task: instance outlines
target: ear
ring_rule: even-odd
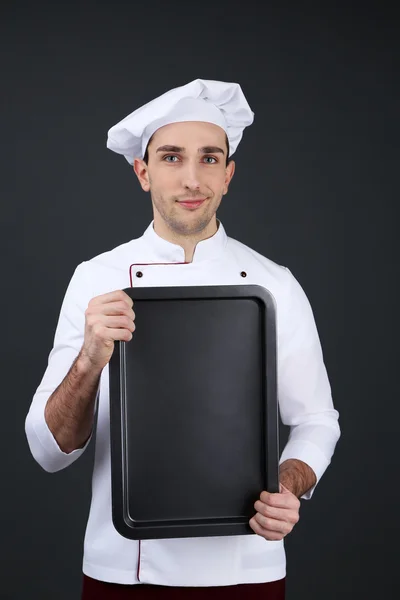
[[[224,189],[223,193],[224,195],[227,193],[229,185],[235,171],[235,163],[232,159],[228,164],[225,171],[225,176]]]
[[[133,168],[135,173],[143,190],[147,192],[150,190],[149,176],[148,171],[148,167],[146,163],[141,159],[136,158],[134,159]]]

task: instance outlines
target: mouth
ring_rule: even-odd
[[[201,206],[207,199],[208,198],[204,198],[200,199],[196,199],[190,200],[192,199],[185,199],[177,202],[185,208],[187,208],[193,210]]]

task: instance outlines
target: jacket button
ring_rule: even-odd
[[[248,274],[244,271],[242,271],[241,274],[242,277],[246,277],[247,275]]]
[[[136,272],[136,277],[140,277],[139,278],[143,276],[143,273],[141,271],[137,271],[139,272]]]

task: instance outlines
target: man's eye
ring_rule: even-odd
[[[166,162],[176,162],[173,160],[167,160],[170,159],[177,159],[178,161],[178,157],[175,155],[168,155],[163,158]]]
[[[208,162],[208,164],[213,164],[217,162],[217,161],[214,157],[208,156],[206,156],[205,159],[206,162]],[[214,161],[214,163],[212,162],[209,161]]]

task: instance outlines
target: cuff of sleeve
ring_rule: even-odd
[[[301,499],[305,499],[307,500],[311,498],[318,483],[330,463],[330,462],[316,445],[307,441],[295,440],[291,441],[290,438],[282,453],[279,463],[280,464],[289,459],[297,459],[302,461],[312,468],[316,476],[317,481],[314,486],[301,496]]]
[[[33,421],[33,429],[39,443],[37,449],[37,460],[46,471],[55,472],[68,466],[73,462],[84,452],[91,440],[93,433],[93,431],[83,447],[76,449],[69,453],[64,452],[59,446],[51,431],[48,426],[43,414],[42,419]]]

